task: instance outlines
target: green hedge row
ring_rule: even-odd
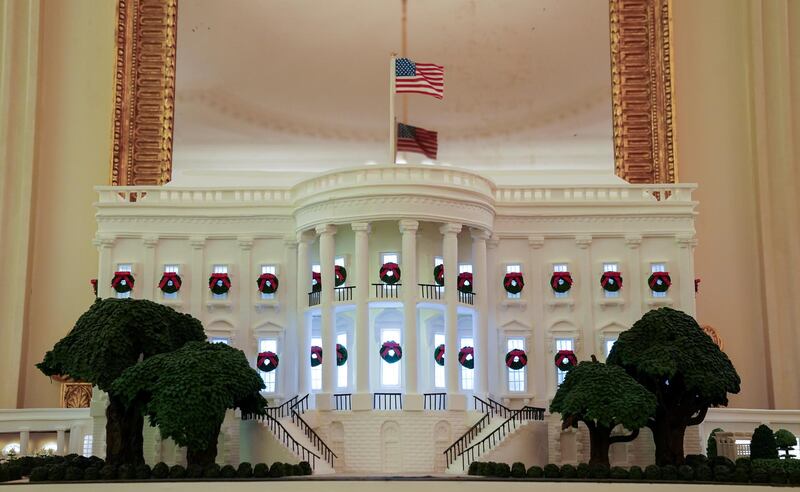
[[[506,463],[486,462],[473,462],[468,469],[469,475],[508,478],[561,479],[602,479],[621,480],[726,482],[745,483],[762,483],[800,485],[800,460],[751,460],[747,458],[740,458],[735,463],[724,457],[707,458],[701,455],[691,455],[686,457],[686,463],[678,467],[670,465],[664,466],[651,465],[644,468],[633,466],[629,468],[582,464],[575,466],[568,464],[561,466],[549,464],[544,467],[534,466],[527,468],[519,461],[510,466]]]
[[[76,455],[70,455],[62,457],[24,457],[0,464],[0,481],[18,480],[27,475],[31,482],[98,480],[104,481],[117,480],[180,479],[218,479],[278,478],[288,476],[300,476],[313,474],[309,462],[294,464],[276,462],[270,466],[264,463],[253,465],[245,462],[236,467],[229,465],[220,466],[215,464],[203,468],[197,465],[185,467],[178,465],[170,466],[162,462],[152,467],[145,465],[125,465],[115,466],[106,464],[103,460],[94,456],[90,458]]]

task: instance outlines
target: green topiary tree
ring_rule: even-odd
[[[243,418],[265,414],[266,402],[259,392],[265,387],[260,376],[249,364],[244,352],[224,344],[213,344],[206,342],[189,342],[177,350],[151,357],[125,370],[112,386],[111,393],[126,404],[142,402],[141,411],[149,416],[151,425],[158,426],[161,436],[172,438],[178,445],[187,447],[187,463],[205,467],[214,463],[217,453],[217,439],[227,409],[240,408]]]
[[[655,410],[656,398],[619,367],[600,363],[592,356],[593,362],[582,362],[568,372],[564,381],[559,387],[550,406],[550,413],[561,413],[564,429],[580,421],[584,422],[589,430],[590,440],[590,465],[602,464],[609,468],[609,448],[612,443],[633,441]],[[620,425],[633,432],[627,436],[611,435],[613,429]]]
[[[767,426],[762,424],[755,429],[752,436],[750,446],[750,455],[751,459],[778,459],[778,449],[775,437],[771,429]]]
[[[777,449],[784,452],[784,458],[789,459],[790,456],[789,452],[797,445],[797,439],[795,435],[789,431],[785,429],[781,429],[774,433]]]
[[[659,465],[682,464],[684,459],[683,444],[686,427],[702,422],[709,407],[727,405],[727,393],[738,393],[740,389],[740,378],[728,357],[699,326],[692,317],[680,311],[665,307],[647,313],[628,330],[620,334],[607,359],[607,363],[620,366],[657,398],[656,414],[648,420],[647,425],[652,431],[656,449],[656,461]]]
[[[715,428],[711,433],[707,441],[707,451],[706,456],[709,458],[713,458],[717,456],[717,442],[715,436],[717,432],[723,432],[723,429],[719,428]]]
[[[190,340],[206,340],[201,323],[192,317],[151,301],[143,300],[109,298],[104,300],[98,299],[78,320],[72,330],[49,351],[37,366],[45,375],[67,377],[88,382],[107,392],[124,370],[145,359],[157,354],[175,350]],[[114,396],[110,396],[106,414],[106,460],[109,464],[144,463],[142,444],[143,419],[140,408],[135,404],[127,405]]]

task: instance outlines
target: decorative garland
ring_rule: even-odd
[[[440,286],[444,285],[444,264],[439,264],[434,267],[433,274],[435,283]]]
[[[468,369],[474,369],[474,348],[470,346],[466,346],[459,349],[458,359],[460,364],[464,367]]]
[[[380,349],[380,357],[386,362],[391,364],[399,361],[402,357],[402,350],[400,346],[397,342],[393,341],[388,341],[383,343]]]
[[[227,273],[213,273],[209,279],[209,288],[213,294],[219,295],[227,293],[231,287],[231,281]]]
[[[615,292],[619,291],[622,287],[623,283],[623,279],[620,272],[611,271],[607,271],[602,274],[600,281],[600,283],[603,289],[609,292]]]
[[[311,367],[316,367],[322,364],[322,348],[318,346],[312,346],[310,350],[310,361]]]
[[[181,277],[179,276],[177,272],[164,272],[159,282],[158,286],[161,291],[168,294],[172,294],[177,292],[180,290],[182,283]]]
[[[553,291],[559,293],[563,293],[568,292],[571,288],[573,284],[573,280],[569,272],[553,272],[550,280],[550,284]]]
[[[507,353],[505,357],[505,362],[507,367],[513,370],[519,370],[523,368],[527,365],[527,355],[525,351],[520,349],[513,349]]]
[[[274,274],[270,273],[263,273],[258,277],[257,282],[258,290],[264,294],[273,294],[278,290],[279,282],[278,278]]]
[[[651,290],[655,292],[666,292],[670,288],[671,284],[671,279],[668,272],[653,272],[648,279],[648,284]]]
[[[523,276],[521,272],[510,272],[506,273],[503,281],[503,286],[505,290],[509,293],[513,294],[517,294],[521,292],[524,287],[524,283]]]
[[[463,272],[458,275],[457,282],[457,288],[459,292],[466,293],[472,293],[473,289],[473,274],[469,272]]]
[[[401,276],[401,271],[398,264],[393,262],[387,262],[381,266],[379,275],[382,282],[390,285],[396,283],[400,280]]]
[[[434,353],[434,360],[439,366],[444,366],[445,362],[444,360],[445,350],[445,344],[440,344],[435,348]]]
[[[577,366],[577,358],[572,350],[559,350],[555,356],[554,362],[557,368],[562,371],[567,371]]]
[[[320,292],[321,290],[321,276],[320,272],[312,272],[312,292]]]
[[[339,287],[346,282],[347,274],[345,267],[336,264],[335,269],[335,287]]]
[[[258,354],[257,359],[257,368],[264,372],[269,372],[274,371],[278,367],[279,363],[279,359],[278,355],[273,352],[269,351],[265,351]]]
[[[123,271],[118,271],[114,273],[114,275],[111,284],[116,292],[121,293],[130,292],[134,286],[135,280],[131,272]]]
[[[348,352],[345,346],[337,343],[336,348],[337,366],[343,366],[347,362],[348,358]]]

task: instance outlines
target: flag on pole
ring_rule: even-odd
[[[438,139],[437,132],[399,123],[397,130],[397,151],[403,151],[414,152],[423,154],[430,159],[436,159],[438,147]]]
[[[396,93],[417,93],[430,95],[439,99],[443,99],[443,89],[444,67],[438,65],[426,63],[417,63],[405,58],[397,58],[395,61],[395,83]]]

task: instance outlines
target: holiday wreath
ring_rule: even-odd
[[[466,346],[459,349],[458,359],[460,364],[464,367],[468,369],[474,369],[474,348],[470,346]]]
[[[521,292],[524,287],[524,283],[523,276],[521,272],[510,272],[505,275],[503,282],[503,286],[505,290],[509,293],[513,294],[517,294]]]
[[[164,272],[159,282],[158,286],[161,291],[168,294],[172,294],[177,292],[180,290],[182,283],[181,277],[179,276],[177,272]]]
[[[550,280],[550,284],[553,291],[559,293],[563,293],[568,292],[571,288],[573,284],[573,280],[570,273],[562,271],[563,272],[553,272]]]
[[[556,353],[554,361],[557,368],[562,371],[567,371],[577,366],[577,360],[576,356],[572,350],[560,350]]]
[[[387,341],[382,344],[380,351],[380,356],[385,362],[390,363],[394,363],[398,361],[402,358],[402,350],[400,346],[397,342],[393,341]]]
[[[442,286],[444,285],[444,264],[440,264],[436,265],[433,271],[434,280],[437,285]]]
[[[607,271],[602,274],[600,281],[600,283],[603,289],[609,292],[614,292],[619,291],[622,287],[623,283],[623,279],[620,272],[612,271]]]
[[[270,273],[263,273],[258,277],[257,282],[258,290],[264,294],[272,294],[276,292],[278,288],[279,284],[278,278],[274,274]]]
[[[671,279],[668,272],[653,272],[648,279],[648,284],[651,290],[655,292],[666,292],[670,288],[671,284]]]
[[[218,295],[225,294],[230,290],[231,286],[231,281],[227,273],[213,273],[209,279],[209,288],[213,294]]]
[[[338,287],[342,285],[346,282],[347,274],[346,268],[340,265],[335,265],[335,287]]]
[[[505,357],[505,362],[507,367],[513,370],[519,370],[523,368],[527,365],[527,356],[524,350],[518,349],[513,349],[507,353]]]
[[[473,289],[473,276],[471,272],[463,272],[458,275],[457,282],[457,288],[459,292],[466,293],[472,293]]]
[[[318,346],[312,346],[310,350],[310,361],[311,367],[319,366],[322,362],[322,348]]]
[[[312,292],[320,292],[321,290],[321,276],[320,272],[312,272]]]
[[[345,346],[337,343],[336,348],[337,366],[341,366],[345,364],[348,358],[348,354],[347,350]]]
[[[391,262],[387,262],[381,266],[379,274],[381,281],[387,284],[395,284],[400,280],[401,276],[401,272],[399,267],[397,263]]]
[[[279,359],[277,355],[273,352],[269,351],[260,352],[257,357],[257,368],[264,372],[270,372],[274,370],[278,367],[279,363]]]
[[[118,271],[114,273],[114,275],[111,284],[115,291],[119,293],[123,293],[128,292],[132,290],[134,286],[135,280],[131,272],[125,271]]]
[[[435,348],[434,353],[434,359],[437,365],[444,366],[445,345],[444,344],[440,344]]]

